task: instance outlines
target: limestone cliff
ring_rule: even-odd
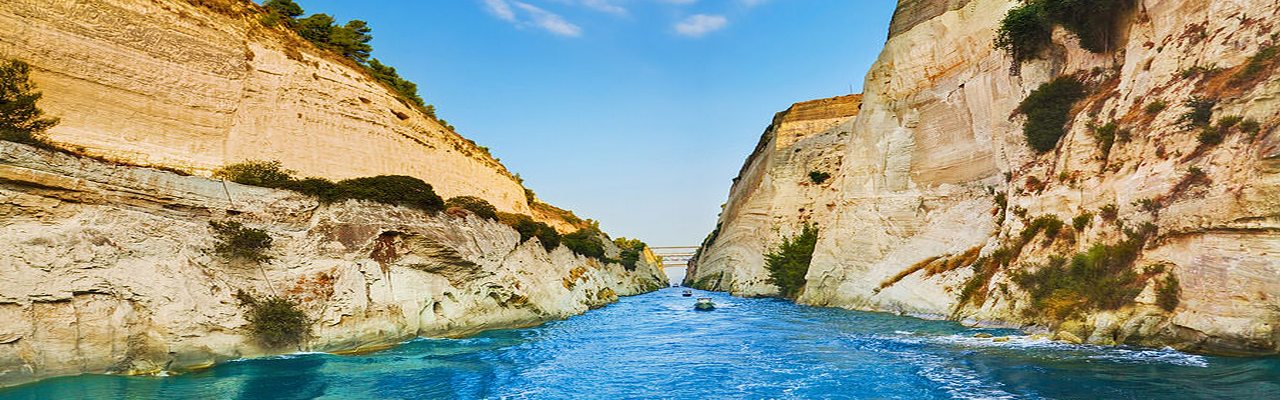
[[[49,132],[51,140],[93,155],[135,164],[169,167],[204,174],[223,165],[248,160],[278,160],[301,175],[338,179],[389,174],[416,176],[433,185],[441,196],[473,195],[486,199],[501,211],[531,214],[522,185],[485,150],[423,114],[347,59],[316,47],[282,26],[268,27],[261,22],[261,9],[248,0],[8,0],[0,2],[0,56],[24,60],[33,66],[32,79],[46,93],[40,107],[63,122]]]
[[[1187,350],[1234,354],[1273,354],[1280,350],[1280,140],[1280,80],[1274,60],[1280,4],[1273,1],[1141,0],[1120,20],[1124,27],[1116,50],[1100,54],[1083,51],[1074,36],[1058,27],[1046,56],[1015,66],[1012,59],[992,45],[1001,17],[1020,2],[1011,0],[902,0],[884,50],[867,77],[861,112],[843,128],[839,166],[829,190],[803,192],[805,199],[777,198],[738,181],[719,224],[736,232],[768,232],[764,239],[720,232],[695,263],[689,282],[710,276],[725,276],[704,284],[742,294],[766,294],[758,253],[794,229],[795,222],[737,211],[738,203],[766,211],[772,204],[830,204],[831,210],[811,217],[821,232],[800,302],[998,324],[1049,328],[1063,340],[1173,346]],[[1033,90],[1059,76],[1075,76],[1089,87],[1089,96],[1075,105],[1066,135],[1047,154],[1034,153],[1023,138],[1019,103]],[[1052,268],[1090,262],[1090,251],[1109,255],[1103,246],[1136,246],[1130,269],[1096,285],[1133,291],[1132,301],[1102,307],[1067,290],[1045,294],[1032,289],[1049,287],[1029,278]],[[1212,129],[1184,128],[1188,99],[1212,100]],[[802,170],[806,152],[827,158],[828,147],[813,147],[793,155]],[[1051,234],[1037,221],[1066,221]],[[1224,134],[1220,144],[1198,138],[1214,131]],[[1250,128],[1234,127],[1242,120],[1259,122]]]
[[[524,326],[577,314],[625,296],[664,287],[667,279],[651,254],[633,270],[577,256],[562,246],[548,253],[535,238],[521,244],[519,234],[507,226],[471,215],[433,214],[412,209],[355,201],[326,205],[293,192],[240,185],[146,168],[120,166],[0,141],[0,240],[6,244],[0,255],[0,371],[0,386],[51,376],[84,373],[151,373],[199,369],[224,360],[290,351],[358,351],[391,345],[418,336],[456,336],[491,328]],[[265,295],[281,295],[298,301],[312,322],[313,336],[296,349],[263,349],[249,335],[244,313],[233,295],[239,290]],[[209,221],[235,221],[267,231],[274,240],[269,261],[258,266],[228,260],[214,253]],[[606,252],[615,259],[619,251],[610,243]]]
[[[794,235],[805,223],[827,220],[834,209],[835,203],[823,202],[837,193],[828,176],[840,170],[845,140],[849,134],[852,120],[857,114],[862,96],[850,95],[798,103],[775,116],[772,124],[765,130],[755,150],[748,158],[730,190],[730,196],[721,213],[720,224],[707,239],[699,253],[696,270],[686,274],[686,282],[693,286],[711,288],[728,288],[721,283],[733,282],[735,293],[747,295],[772,295],[777,289],[764,281],[763,255],[784,237]]]

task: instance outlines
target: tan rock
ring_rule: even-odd
[[[1267,0],[1217,2],[1206,0],[1143,1],[1124,19],[1129,28],[1112,54],[1093,54],[1079,48],[1071,34],[1058,28],[1052,53],[1015,69],[1010,58],[992,45],[1001,16],[1020,2],[1014,0],[900,0],[889,41],[868,75],[858,116],[840,125],[838,143],[768,160],[769,151],[753,152],[720,218],[721,237],[704,249],[690,279],[725,276],[718,288],[741,294],[766,293],[770,288],[762,283],[759,254],[796,229],[796,213],[773,213],[799,203],[830,205],[807,220],[821,227],[801,303],[1025,325],[1055,325],[1042,310],[1028,310],[1028,295],[1003,269],[982,280],[973,300],[960,305],[960,294],[976,270],[967,266],[935,273],[908,270],[923,261],[953,257],[975,247],[986,257],[1015,240],[1033,217],[1050,214],[1064,220],[1114,204],[1125,227],[1153,223],[1159,232],[1135,263],[1135,270],[1160,263],[1181,282],[1181,303],[1168,319],[1128,310],[1107,321],[1094,342],[1125,341],[1235,353],[1272,354],[1280,351],[1280,328],[1271,322],[1280,299],[1280,219],[1280,153],[1274,149],[1280,141],[1280,75],[1267,69],[1256,84],[1227,85],[1232,76],[1265,45],[1279,23],[1280,3]],[[1084,75],[1097,90],[1081,104],[1058,148],[1041,156],[1027,148],[1016,109],[1026,94],[1059,75]],[[1030,240],[1007,269],[1034,269],[1053,256],[1070,256],[1095,244],[1116,243],[1124,238],[1118,223],[1096,219],[1080,233],[1070,229],[1070,240]],[[1235,115],[1258,120],[1264,128],[1254,137],[1231,129],[1223,143],[1198,150],[1197,133],[1178,125],[1186,100],[1195,96],[1218,96],[1213,120]],[[802,168],[810,157],[840,158],[830,190],[779,196],[759,187],[780,186],[765,170]],[[1130,130],[1130,141],[1117,141],[1105,156],[1090,127],[1110,122]],[[1216,75],[1183,74],[1195,66],[1224,68]],[[1154,285],[1147,291],[1133,307],[1152,308]],[[1185,185],[1192,167],[1202,170],[1207,180]],[[1160,200],[1158,213],[1141,209],[1142,200]],[[1167,108],[1149,115],[1146,106],[1160,100]],[[1008,200],[1005,209],[997,207],[997,193]],[[842,154],[832,156],[827,149],[838,146]],[[1094,328],[1076,334],[1087,338]]]
[[[1068,331],[1059,331],[1054,335],[1055,340],[1073,344],[1080,344],[1084,343],[1084,340],[1072,333]]]
[[[229,359],[300,350],[346,352],[384,348],[416,336],[460,336],[486,329],[525,326],[574,315],[617,299],[667,286],[665,276],[652,256],[640,261],[635,271],[575,255],[563,246],[548,253],[535,239],[520,244],[516,231],[495,221],[354,201],[325,206],[297,193],[233,184],[149,169],[111,165],[0,141],[0,239],[9,246],[0,255],[0,345],[0,386],[60,375],[84,373],[148,373],[198,370]],[[313,338],[293,349],[263,349],[249,336],[243,313],[233,295],[238,289],[261,295],[277,294],[297,301],[313,322]],[[209,220],[234,220],[265,231],[273,238],[272,259],[258,267],[214,254]],[[560,284],[575,269],[579,276],[572,290]],[[609,243],[607,253],[615,258],[619,250]]]
[[[389,174],[416,176],[432,184],[444,198],[468,194],[486,199],[502,211],[531,214],[523,188],[507,170],[485,150],[424,115],[349,61],[316,47],[285,29],[264,27],[252,1],[117,0],[87,1],[45,0],[7,0],[0,3],[0,55],[24,60],[33,66],[32,78],[44,94],[40,107],[62,121],[48,133],[54,141],[97,155],[137,164],[171,167],[206,174],[223,165],[252,159],[277,160],[302,175],[337,179]]]

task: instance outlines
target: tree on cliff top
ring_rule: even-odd
[[[53,148],[44,137],[44,132],[58,123],[56,118],[43,118],[43,112],[35,105],[43,94],[35,91],[35,85],[29,81],[29,65],[19,60],[2,60],[0,64],[0,140],[22,143],[43,148]]]
[[[785,239],[776,251],[769,253],[765,255],[766,263],[765,267],[768,272],[768,282],[774,284],[779,288],[780,296],[789,299],[796,299],[805,285],[807,272],[810,266],[818,235],[817,227],[810,225],[806,225],[800,235]]]
[[[288,18],[295,18],[302,15],[304,11],[302,7],[292,0],[268,0],[262,5],[271,11]]]

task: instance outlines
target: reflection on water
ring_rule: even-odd
[[[692,299],[681,297],[677,288],[629,298],[576,318],[527,329],[494,331],[465,339],[419,339],[388,351],[356,356],[305,354],[231,362],[200,373],[165,378],[153,377],[84,376],[60,378],[0,391],[0,398],[27,399],[123,398],[272,399],[317,398],[331,399],[486,398],[542,399],[625,398],[731,399],[740,398],[899,398],[922,399],[963,398],[1265,398],[1280,391],[1280,358],[1215,358],[1162,350],[1069,345],[1026,338],[1010,330],[970,329],[953,323],[833,309],[810,308],[770,299],[741,299],[713,293],[698,293],[714,299],[719,307],[713,312],[692,312]],[[978,332],[1012,336],[1007,342],[973,337]]]

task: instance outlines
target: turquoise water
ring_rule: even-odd
[[[281,399],[304,398],[344,399],[487,398],[537,399],[654,398],[687,399],[827,398],[1023,398],[1100,399],[1280,398],[1280,358],[1249,359],[1200,356],[1169,351],[1067,345],[1017,338],[1004,344],[971,337],[976,333],[1017,334],[1013,331],[966,328],[957,324],[843,310],[804,307],[778,300],[733,298],[722,294],[697,294],[713,297],[721,308],[711,312],[691,312],[693,300],[679,295],[680,288],[629,298],[579,317],[526,329],[495,331],[460,340],[418,339],[394,349],[360,356],[302,354],[231,362],[200,373],[171,377],[82,376],[59,378],[0,391],[0,399]]]

